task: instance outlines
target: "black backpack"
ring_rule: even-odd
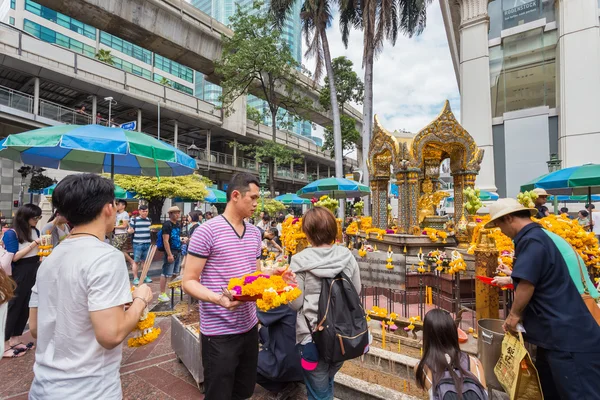
[[[317,325],[313,332],[307,318],[307,325],[312,332],[312,338],[318,349],[320,358],[324,359],[327,363],[335,363],[356,358],[364,354],[369,343],[368,322],[358,294],[351,281],[344,273],[340,273],[334,278],[322,278],[322,283],[317,316]]]
[[[488,396],[487,393],[479,381],[470,371],[470,358],[464,355],[461,359],[461,365],[465,371],[470,373],[463,378],[462,393],[462,400],[488,400]],[[459,398],[453,379],[448,370],[446,370],[432,392],[434,400],[458,400]],[[461,374],[459,370],[455,368],[455,372],[460,376]]]

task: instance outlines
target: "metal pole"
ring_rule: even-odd
[[[112,100],[109,100],[109,104],[108,121],[107,126],[111,127],[112,123],[111,125],[111,112]]]
[[[111,181],[114,181],[114,154],[111,154],[111,171],[110,169],[111,177]]]
[[[158,128],[157,137],[159,141],[160,139],[160,101],[158,101]]]

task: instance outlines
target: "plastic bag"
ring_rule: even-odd
[[[498,380],[511,400],[515,399],[524,400],[543,400],[543,394],[537,371],[524,345],[522,335],[519,331],[518,337],[506,332],[502,344],[502,353],[494,369],[494,372]]]

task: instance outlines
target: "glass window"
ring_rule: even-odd
[[[92,39],[95,39],[96,35],[96,30],[94,27],[85,24],[70,17],[43,6],[30,0],[25,0],[25,10],[55,23],[68,29]]]
[[[49,43],[53,43],[89,57],[94,57],[95,53],[95,48],[69,37],[42,26],[25,18],[24,23],[24,30],[29,33]]]
[[[176,90],[192,95],[194,94],[193,89],[189,87],[173,81],[167,79],[170,87]],[[161,82],[164,77],[160,75],[155,73],[154,76],[154,81],[158,83],[162,83]]]
[[[155,53],[154,65],[155,67],[185,80],[189,82],[193,82],[193,70],[180,64],[176,62],[163,57]]]
[[[9,24],[14,26],[15,24],[15,18],[13,17],[9,17]]]
[[[136,45],[105,32],[100,32],[100,42],[122,53],[130,56],[135,58],[148,64],[152,64],[152,52]]]
[[[151,79],[152,77],[151,71],[135,65],[127,61],[121,59],[117,57],[113,57],[114,62],[114,66],[120,69],[133,74],[143,77],[147,79]]]
[[[490,81],[492,104],[492,117],[499,117],[507,112],[541,106],[556,107],[556,69],[555,65],[557,34],[556,30],[544,33],[542,28],[541,28],[504,38],[501,45],[490,48]]]
[[[16,0],[11,0],[10,3],[11,10],[12,8],[13,10],[16,9]]]
[[[546,23],[555,21],[555,0],[493,0],[488,5],[488,14],[490,18],[490,22],[489,39],[500,37],[500,31],[537,20],[542,18],[546,18]]]

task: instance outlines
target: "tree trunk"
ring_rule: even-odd
[[[276,173],[275,169],[276,167],[274,158],[269,164],[269,189],[271,193],[271,197],[274,198],[275,196],[275,177]],[[277,127],[276,122],[277,112],[277,108],[271,109],[272,125],[272,139],[274,143],[277,143],[276,139]]]
[[[364,96],[363,107],[363,118],[362,141],[362,158],[361,167],[363,174],[363,184],[369,186],[369,175],[367,165],[368,155],[372,131],[373,113],[373,76],[374,48],[368,46],[365,58]],[[364,199],[364,216],[370,216],[370,199],[366,196]]]
[[[335,85],[335,79],[327,36],[325,30],[321,30],[321,39],[329,85],[330,91],[330,97],[333,120],[334,157],[335,163],[335,176],[338,178],[343,178],[343,165],[342,140],[340,118],[340,109],[338,103],[336,86]],[[338,217],[344,220],[345,208],[345,199],[340,199],[340,206],[338,210]]]
[[[153,224],[157,224],[162,222],[160,220],[165,199],[163,198],[156,198],[149,201],[148,200],[149,216]]]

